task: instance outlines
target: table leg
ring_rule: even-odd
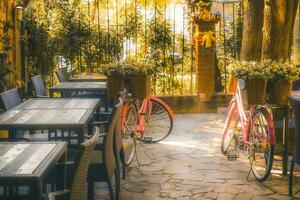
[[[60,164],[57,170],[56,186],[56,190],[62,190],[66,188],[65,185],[66,187],[66,171],[67,165],[63,164],[66,162],[67,162],[67,151],[62,157],[59,162],[61,165]]]
[[[284,111],[285,113],[284,117],[283,132],[283,137],[282,154],[282,175],[287,175],[288,167],[288,152],[289,134],[289,106],[286,106]]]
[[[38,181],[32,182],[31,187],[30,193],[30,197],[35,200],[42,200],[43,198],[42,199],[43,191],[43,182],[42,184],[41,180],[36,180]]]

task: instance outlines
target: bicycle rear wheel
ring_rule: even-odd
[[[253,174],[258,181],[262,182],[266,180],[269,176],[271,172],[273,162],[274,152],[274,145],[270,141],[270,129],[270,121],[269,123],[270,117],[266,116],[267,114],[261,109],[257,109],[254,113],[253,117],[251,133],[250,134],[250,155],[252,155],[252,170]]]
[[[150,105],[148,105],[150,109],[146,115],[145,116],[145,130],[143,134],[144,138],[151,138],[151,142],[153,143],[158,142],[168,137],[171,132],[173,128],[173,119],[171,115],[165,105],[159,101],[151,98],[149,102]]]
[[[138,121],[138,112],[135,103],[131,102],[127,102],[127,106],[125,111],[124,109],[125,121],[125,126],[123,132],[123,140],[122,138],[124,153],[124,164],[127,166],[129,166],[132,162],[136,151],[135,150],[136,147],[135,142],[135,131]]]
[[[221,142],[221,151],[224,155],[225,154],[227,153],[229,149],[235,149],[237,145],[234,139],[235,136],[241,127],[239,127],[239,120],[240,122],[238,111],[237,109],[235,100],[233,101],[232,101],[229,107],[229,111],[223,130]]]

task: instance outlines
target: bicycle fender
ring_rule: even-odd
[[[174,118],[174,114],[171,108],[162,100],[154,96],[150,96],[150,100],[151,99],[160,103],[166,108],[170,115],[172,119]]]
[[[271,115],[267,109],[263,107],[261,107],[255,112],[259,112],[259,111],[263,113],[267,120],[269,125],[268,130],[269,128],[270,138],[270,143],[273,145],[277,144],[276,143],[275,130],[275,126]]]

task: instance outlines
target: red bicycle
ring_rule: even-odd
[[[247,152],[250,163],[250,169],[247,178],[248,178],[251,171],[258,181],[265,181],[269,176],[272,168],[274,153],[275,138],[274,125],[271,114],[266,107],[258,105],[258,106],[251,105],[249,113],[245,111],[240,87],[238,85],[236,92],[231,101],[229,108],[229,110],[223,131],[221,145],[221,150],[223,154],[227,154],[229,160],[232,158],[236,159],[238,156],[237,152],[241,149]]]
[[[132,163],[133,159],[136,154],[136,139],[146,143],[155,143],[160,141],[164,139],[169,136],[173,128],[173,112],[169,106],[165,102],[158,98],[154,96],[149,96],[144,99],[126,98],[122,114],[123,145],[124,149],[125,159],[125,165],[129,165]]]

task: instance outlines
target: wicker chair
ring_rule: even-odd
[[[109,189],[110,199],[120,199],[120,177],[118,157],[116,155],[116,146],[117,146],[115,138],[116,131],[116,127],[118,122],[118,118],[120,117],[121,111],[123,105],[123,101],[119,98],[119,102],[115,105],[113,110],[111,119],[109,121],[109,125],[106,137],[104,137],[103,143],[96,146],[96,149],[93,156],[89,170],[88,181],[89,187],[88,185],[89,191],[89,199],[93,199],[94,193],[94,182],[106,181]],[[113,191],[112,180],[113,175],[115,175],[115,179],[116,185],[115,192]],[[94,122],[94,125],[101,125],[106,124],[106,122]]]
[[[55,72],[60,83],[61,82],[66,82],[67,80],[64,74],[62,69],[57,69],[59,70],[55,70],[57,71]]]
[[[116,158],[120,159],[122,163],[122,171],[123,179],[127,178],[126,177],[126,172],[125,157],[123,146],[122,137],[122,116],[122,112],[120,112],[118,118],[117,117],[116,127],[115,138],[114,136],[116,146],[115,147],[115,154]],[[120,100],[121,99],[123,103],[127,94],[127,89],[123,88],[123,90],[119,92],[120,96]],[[106,113],[109,117],[110,118],[112,116],[111,113]],[[101,123],[105,123],[104,124],[109,122],[111,120],[104,122]],[[107,133],[107,126],[106,129],[104,128]],[[100,114],[103,115],[103,113]]]
[[[300,163],[300,100],[296,99],[292,97],[288,97],[291,104],[292,108],[295,118],[295,129],[296,127],[295,134],[295,142],[294,151],[291,163],[290,173],[289,180],[289,195],[292,196],[293,194],[293,177],[294,167],[295,163],[299,165]]]
[[[13,108],[22,103],[22,101],[18,92],[17,89],[12,89],[7,91],[6,91],[0,94],[0,97],[5,110],[9,110]]]
[[[31,77],[31,81],[33,85],[33,95],[34,97],[43,98],[47,98],[48,96],[46,94],[46,88],[43,80],[41,76],[42,75],[36,75],[38,76]]]
[[[87,193],[87,180],[88,170],[92,156],[92,154],[98,142],[100,136],[100,130],[98,127],[94,127],[93,133],[95,134],[91,137],[91,138],[80,145],[78,153],[76,158],[73,164],[73,169],[71,173],[70,172],[71,176],[69,179],[71,184],[69,188],[62,191],[58,191],[52,192],[47,195],[45,199],[54,200],[57,198],[66,197],[63,199],[74,200],[86,200],[88,196]],[[67,162],[68,166],[71,163]]]

